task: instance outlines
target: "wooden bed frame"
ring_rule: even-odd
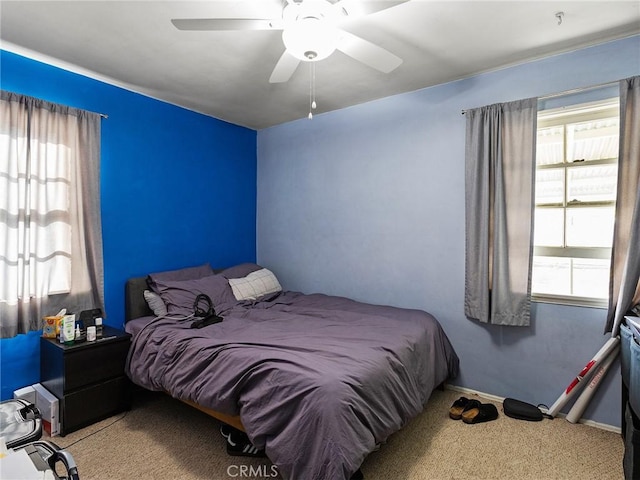
[[[148,316],[154,315],[144,298],[144,290],[148,289],[146,277],[137,277],[127,280],[125,286],[125,323],[133,319]],[[212,417],[241,431],[245,431],[244,427],[239,416],[231,416],[221,412],[205,407],[199,405],[193,401],[178,399],[181,401],[199,410]]]

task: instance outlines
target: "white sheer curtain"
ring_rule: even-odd
[[[0,100],[0,280],[0,325],[2,338],[41,328],[41,316],[56,314],[63,307],[75,312],[94,307],[103,308],[103,267],[99,191],[100,118],[97,114],[58,105],[2,90]]]
[[[640,301],[640,287],[639,283],[640,269],[640,100],[640,75],[620,81],[620,129],[618,187],[612,257],[609,306],[605,331],[617,335],[621,321],[628,309]]]
[[[466,112],[466,203],[465,314],[468,318],[491,324],[525,326],[530,324],[530,304],[533,221],[537,108],[537,99],[533,98],[519,101],[477,108]]]

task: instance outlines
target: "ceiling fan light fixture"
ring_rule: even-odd
[[[283,41],[288,52],[296,58],[303,61],[318,61],[326,58],[334,52],[338,46],[339,34],[339,30],[328,21],[312,17],[308,17],[298,20],[284,28],[282,36]]]

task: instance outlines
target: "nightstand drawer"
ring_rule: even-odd
[[[129,346],[129,341],[121,341],[92,346],[92,348],[69,352],[64,357],[64,393],[89,385],[101,380],[106,380],[123,375]]]
[[[127,377],[123,376],[78,390],[64,397],[62,408],[62,436],[66,434],[122,411],[130,409],[131,400],[131,384]]]

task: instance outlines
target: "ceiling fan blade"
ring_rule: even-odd
[[[387,50],[370,42],[348,32],[342,30],[340,40],[338,45],[338,49],[349,56],[367,65],[384,73],[389,73],[401,64],[403,60]]]
[[[334,4],[338,7],[343,9],[349,17],[357,17],[370,14],[390,8],[403,3],[405,3],[409,0],[342,0]]]
[[[299,65],[300,61],[285,50],[276,65],[269,80],[270,83],[280,83],[287,82],[291,77]]]
[[[171,22],[178,30],[195,31],[218,31],[241,30],[269,30],[282,28],[278,21],[271,19],[244,19],[205,18],[201,19],[172,19]]]

